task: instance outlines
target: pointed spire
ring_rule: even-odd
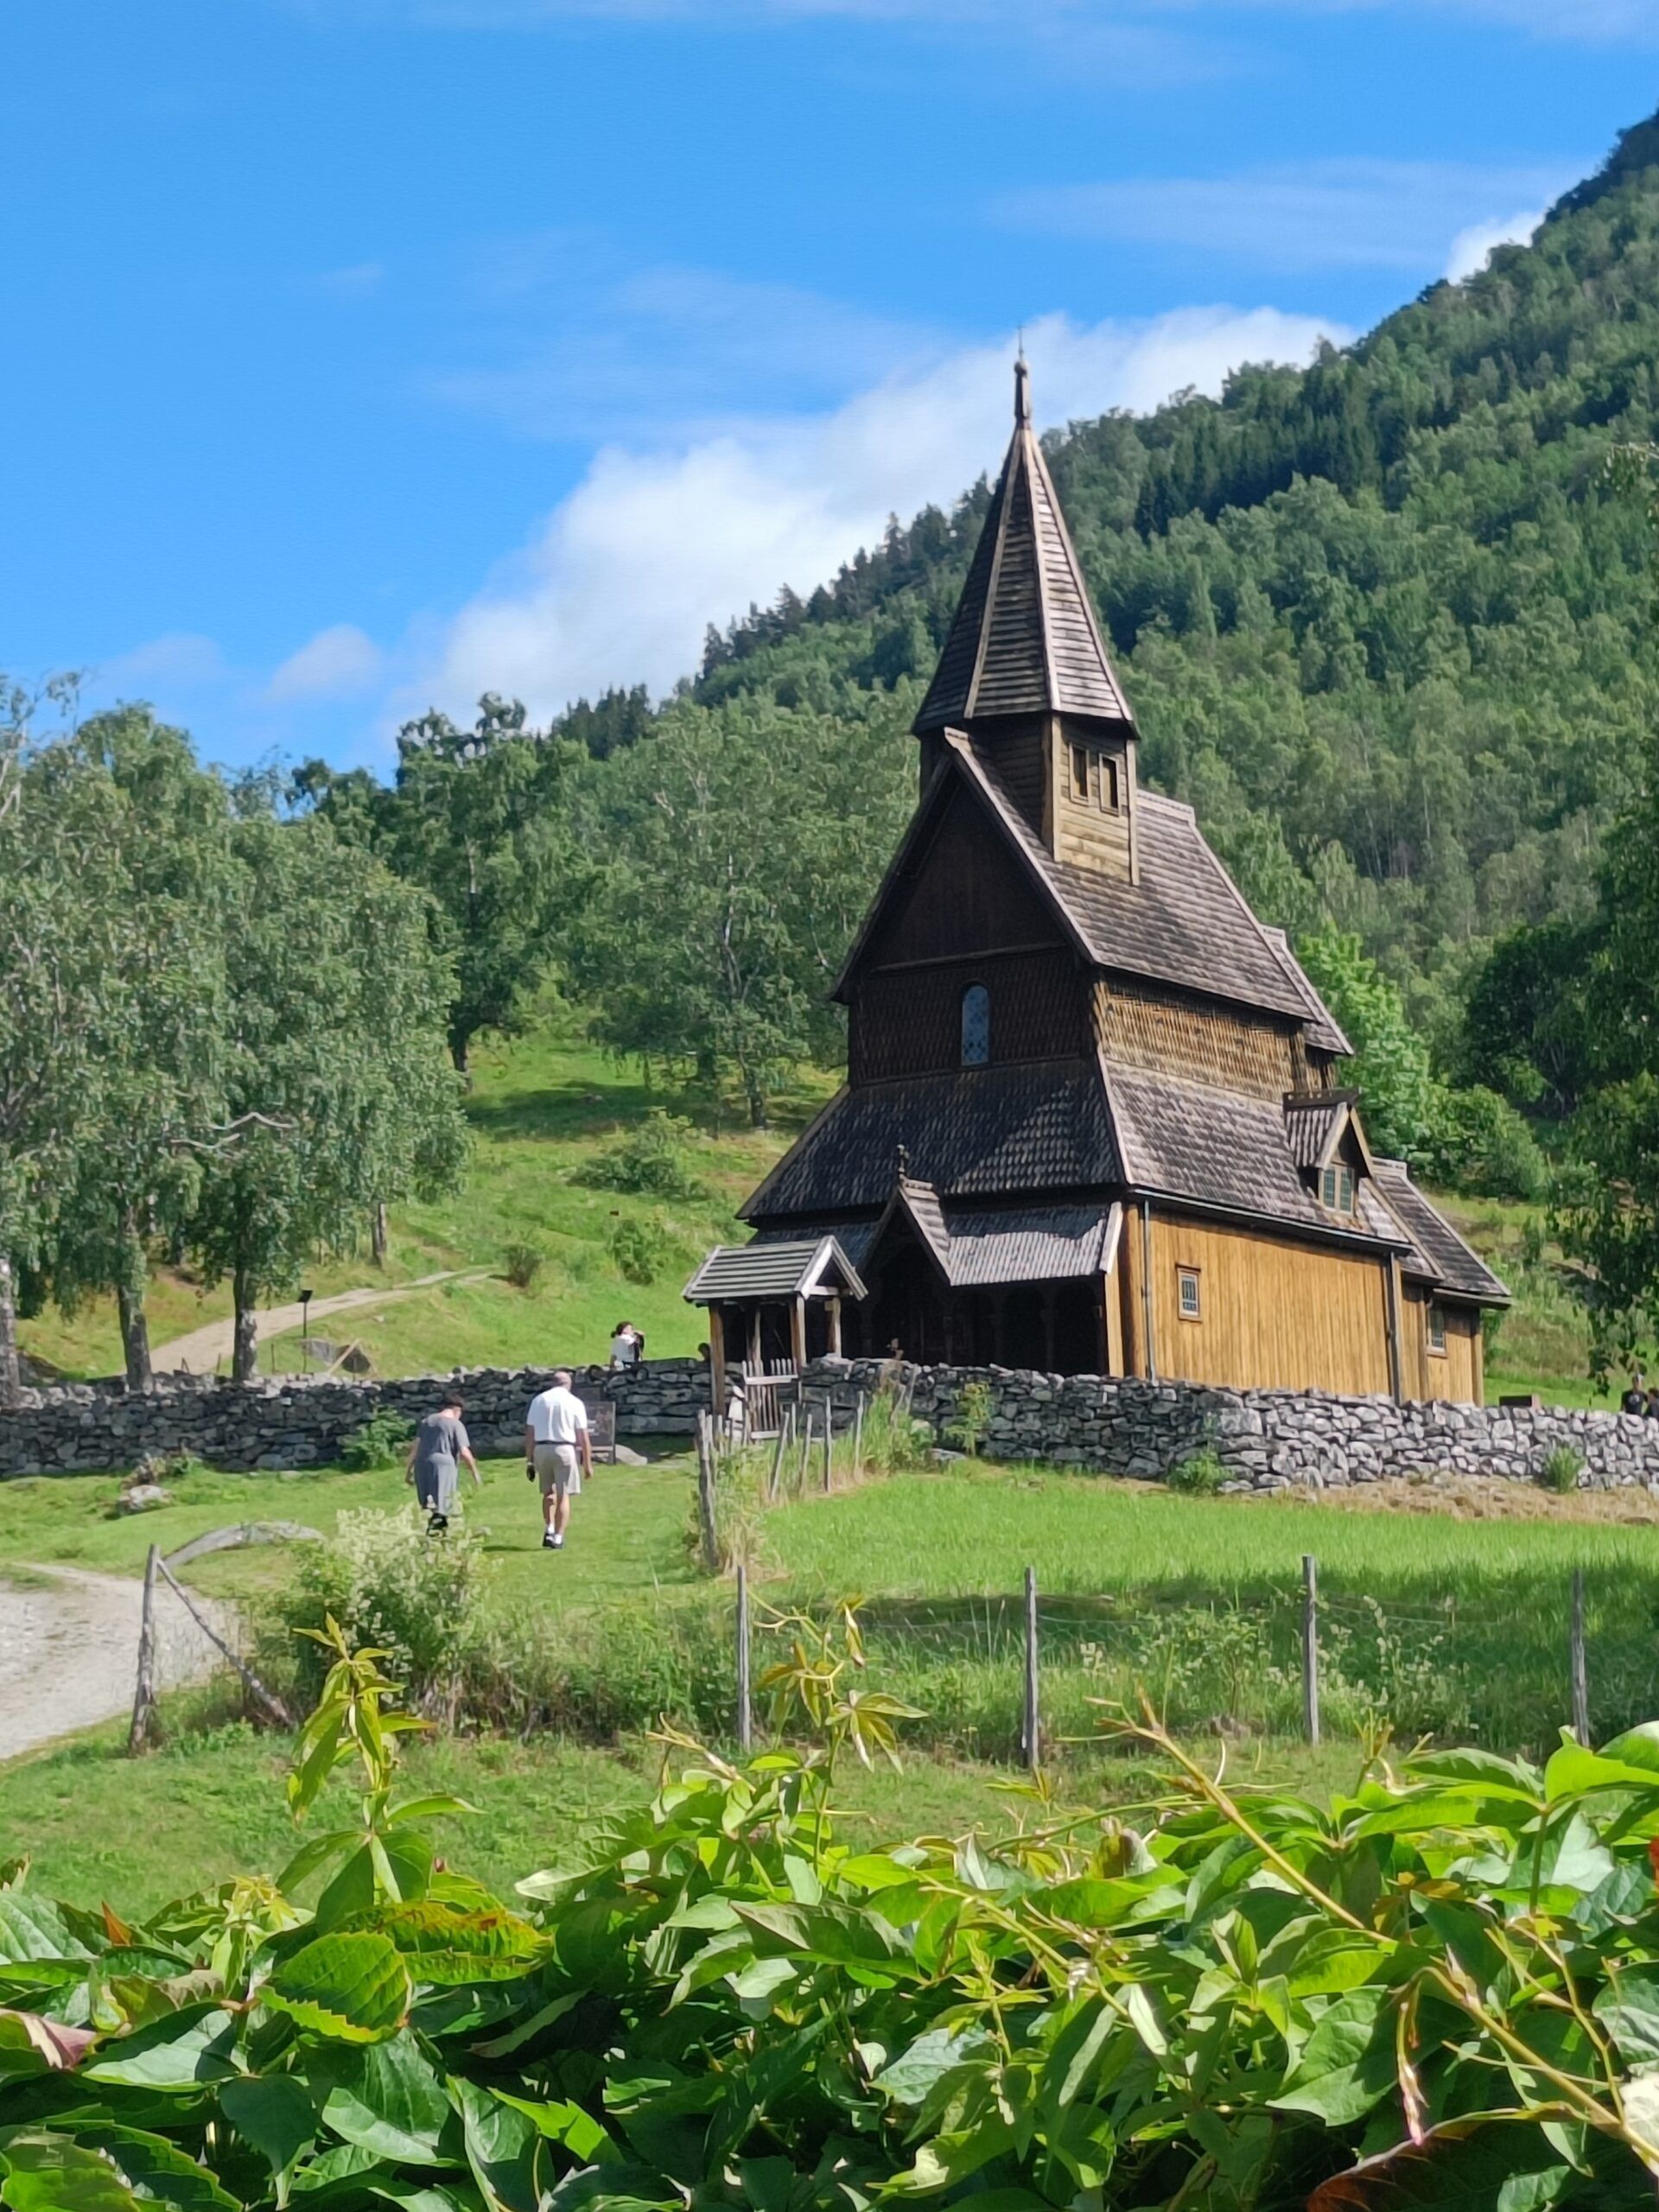
[[[912,728],[918,734],[985,718],[1049,711],[1133,727],[1133,718],[1109,664],[1096,616],[1033,423],[1029,371],[1021,349],[1014,366],[1014,427],[1011,442],[935,677]]]

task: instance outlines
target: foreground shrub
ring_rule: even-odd
[[[528,1243],[516,1242],[506,1246],[503,1256],[503,1274],[511,1286],[525,1293],[534,1289],[541,1279],[546,1267],[546,1254],[539,1248]]]
[[[624,1279],[643,1287],[648,1286],[684,1264],[684,1249],[659,1215],[653,1213],[642,1216],[621,1216],[613,1227],[610,1242],[613,1258]]]
[[[842,2212],[907,2202],[981,2212],[1357,2212],[1651,2207],[1659,2162],[1659,1913],[1648,1839],[1659,1826],[1659,1724],[1535,1765],[1465,1751],[1367,1766],[1353,1789],[1322,1807],[1279,1789],[1231,1794],[1151,1723],[1121,1732],[1167,1779],[1144,1825],[1056,1813],[1039,1788],[1003,1839],[849,1847],[834,1834],[835,1752],[891,1755],[899,1707],[860,1700],[856,1629],[823,1643],[801,1622],[772,1687],[817,1720],[823,1748],[734,1767],[671,1733],[654,1804],[565,1835],[510,1908],[436,1858],[429,1824],[465,1812],[453,1799],[398,1797],[392,1686],[328,1624],[317,1647],[328,1670],[288,1787],[302,1823],[356,1770],[352,1816],[308,1840],[277,1879],[235,1881],[130,1926],[111,1904],[60,1905],[29,1888],[26,1868],[0,1872],[6,2009],[0,2012],[0,2196],[11,2212],[262,2212],[314,2200],[330,2212]]]
[[[1166,1478],[1167,1487],[1178,1492],[1198,1496],[1214,1496],[1227,1479],[1226,1471],[1214,1446],[1207,1446],[1168,1470]]]
[[[1546,1455],[1540,1470],[1539,1478],[1541,1487],[1556,1494],[1566,1495],[1577,1490],[1585,1465],[1584,1456],[1570,1445],[1558,1444]]]
[[[296,1653],[295,1688],[308,1704],[321,1688],[323,1668],[315,1638],[332,1618],[352,1643],[383,1650],[416,1706],[454,1705],[487,1640],[484,1625],[485,1560],[480,1544],[454,1524],[441,1541],[428,1536],[424,1517],[411,1505],[399,1511],[344,1510],[334,1539],[302,1548],[292,1583],[274,1601],[277,1651]],[[267,1642],[268,1661],[281,1664]]]

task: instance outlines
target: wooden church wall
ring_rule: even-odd
[[[1001,956],[992,954],[917,969],[866,972],[855,986],[849,1022],[848,1073],[855,1084],[898,1077],[949,1071],[961,1065],[961,1010],[963,992],[976,982],[986,988],[990,998],[990,1065],[1051,1058],[1081,1058],[1090,1050],[1085,990],[1071,954],[1058,946],[1052,950]]]
[[[1059,944],[1062,934],[1047,907],[976,802],[960,788],[948,802],[933,836],[912,863],[907,895],[900,894],[866,949],[861,968],[895,966],[995,950]]]
[[[1478,1310],[1450,1305],[1442,1306],[1446,1348],[1443,1353],[1432,1352],[1428,1345],[1428,1298],[1426,1291],[1408,1287],[1402,1300],[1402,1350],[1406,1395],[1414,1400],[1441,1400],[1469,1403],[1484,1402],[1484,1346]]]
[[[1245,1387],[1319,1389],[1345,1394],[1390,1394],[1386,1271],[1377,1260],[1190,1219],[1154,1215],[1152,1242],[1153,1310],[1158,1373],[1162,1378]],[[1200,1314],[1197,1321],[1181,1317],[1179,1272],[1185,1268],[1198,1272]],[[1137,1279],[1141,1224],[1125,1220],[1125,1243],[1135,1243]]]
[[[1275,1098],[1307,1084],[1307,1065],[1296,1036],[1263,1017],[1183,999],[1160,987],[1117,977],[1094,985],[1094,1022],[1101,1050],[1109,1059],[1260,1096]]]

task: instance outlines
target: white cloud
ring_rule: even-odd
[[[1503,245],[1528,243],[1544,219],[1544,209],[1534,209],[1519,213],[1500,221],[1478,223],[1459,232],[1452,241],[1443,274],[1449,282],[1459,283],[1484,270],[1494,249]]]
[[[340,697],[366,690],[381,671],[381,652],[362,630],[346,623],[323,629],[279,665],[269,680],[266,695],[273,702]]]
[[[880,533],[888,515],[950,500],[999,460],[1009,430],[1012,340],[960,348],[925,368],[892,376],[827,413],[735,423],[682,447],[653,452],[608,446],[533,542],[503,567],[449,624],[427,669],[392,702],[397,713],[435,703],[460,713],[489,687],[520,696],[538,717],[610,685],[645,682],[660,692],[696,664],[705,626],[771,598],[786,580],[804,594]],[[1322,334],[1343,342],[1351,333],[1307,317],[1217,308],[1185,309],[1143,323],[1078,327],[1061,317],[1046,318],[1026,333],[1039,420],[1052,423],[1118,406],[1147,409],[1185,385],[1216,391],[1230,368],[1245,360],[1306,359]]]
[[[1584,172],[1581,165],[1491,168],[1452,162],[1346,159],[1274,165],[1211,178],[1141,178],[1020,190],[994,202],[994,213],[1012,226],[1074,238],[1107,239],[1217,255],[1278,269],[1366,267],[1426,272],[1442,264],[1449,230],[1491,229],[1494,208],[1551,200]]]
[[[99,696],[124,697],[219,683],[229,672],[217,642],[203,634],[190,632],[168,632],[144,643],[99,665],[92,673],[92,682]]]
[[[378,291],[384,283],[386,272],[384,264],[377,261],[367,261],[320,272],[314,280],[315,289],[344,301],[367,298]]]

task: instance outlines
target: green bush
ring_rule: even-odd
[[[1437,1086],[1430,1135],[1421,1165],[1426,1177],[1469,1194],[1511,1200],[1538,1202],[1548,1194],[1550,1179],[1547,1162],[1525,1119],[1505,1098],[1481,1085],[1462,1090]]]
[[[308,1702],[321,1686],[324,1662],[315,1637],[332,1617],[353,1643],[381,1649],[416,1706],[454,1708],[477,1675],[486,1638],[483,1599],[487,1572],[480,1544],[454,1525],[441,1541],[428,1536],[424,1517],[411,1505],[397,1511],[343,1510],[334,1539],[302,1548],[293,1582],[273,1601],[273,1619],[281,1637],[275,1645],[268,1630],[264,1645],[275,1665],[283,1647],[289,1652],[300,1697]]]
[[[1213,1496],[1230,1478],[1213,1444],[1208,1444],[1199,1451],[1168,1470],[1166,1478],[1166,1486],[1178,1492],[1198,1496]]]
[[[591,1165],[586,1179],[597,1186],[630,1194],[690,1201],[707,1197],[706,1187],[695,1171],[696,1133],[690,1121],[653,1108],[632,1128],[602,1150]]]
[[[357,1472],[396,1467],[404,1459],[414,1433],[414,1424],[407,1419],[382,1408],[344,1438],[340,1451],[340,1465]]]
[[[977,1456],[994,1415],[994,1396],[988,1382],[976,1379],[963,1386],[954,1421],[946,1430],[947,1437],[970,1456]]]
[[[1552,1448],[1543,1459],[1539,1476],[1541,1487],[1563,1496],[1576,1491],[1585,1466],[1584,1456],[1571,1445],[1559,1444]]]
[[[546,1254],[539,1248],[528,1243],[516,1242],[506,1246],[503,1256],[503,1272],[511,1287],[526,1292],[534,1289],[543,1275],[546,1264]]]
[[[330,1624],[318,1649],[327,1674],[287,1785],[296,1823],[356,1778],[355,1805],[308,1839],[277,1878],[233,1881],[131,1925],[100,1900],[61,1904],[30,1887],[26,1862],[0,1868],[0,1923],[11,1931],[1,2033],[8,2125],[0,2131],[0,2198],[12,2212],[272,2212],[315,2195],[334,2212],[384,2206],[673,2206],[838,2212],[855,2205],[1280,2212],[1300,2206],[1634,2212],[1654,2202],[1659,1922],[1648,1840],[1659,1824],[1659,1724],[1533,1764],[1456,1750],[1375,1761],[1326,1808],[1276,1789],[1236,1793],[1152,1722],[1111,1732],[1151,1772],[1141,1817],[1054,1817],[1039,1787],[1011,1833],[887,1846],[836,1835],[836,1753],[891,1754],[902,1705],[857,1689],[857,1641],[786,1622],[796,1644],[773,1686],[815,1721],[815,1747],[734,1767],[673,1732],[653,1804],[563,1833],[508,1907],[436,1855],[430,1824],[466,1807],[398,1793],[396,1688]],[[640,1608],[618,1649],[629,1706],[667,1681],[655,1611]],[[1244,1622],[1215,1678],[1256,1657]]]
[[[610,1242],[613,1258],[626,1281],[646,1287],[685,1263],[685,1249],[658,1215],[621,1216],[613,1225]]]

